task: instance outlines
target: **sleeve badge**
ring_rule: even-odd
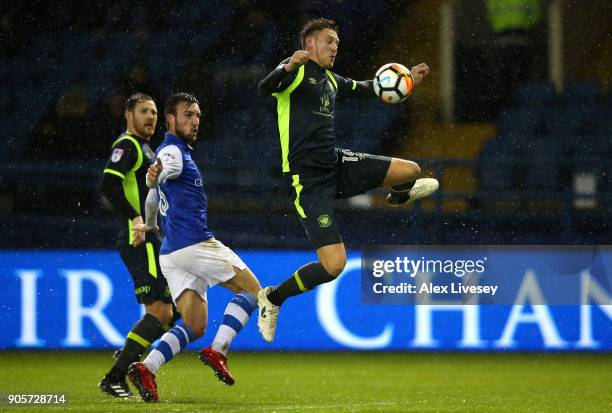
[[[124,150],[120,148],[115,148],[112,153],[111,158],[111,162],[115,163],[120,161],[124,153]]]

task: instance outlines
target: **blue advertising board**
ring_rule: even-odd
[[[275,343],[265,343],[257,331],[255,315],[231,346],[235,350],[305,350],[309,351],[378,350],[539,351],[560,350],[612,351],[612,309],[609,286],[595,280],[575,294],[585,300],[563,305],[553,303],[533,305],[523,297],[508,303],[460,305],[452,302],[421,305],[404,304],[380,305],[362,302],[362,252],[352,251],[349,255],[346,269],[337,281],[318,287],[315,291],[289,299],[281,309]],[[125,335],[142,313],[142,307],[136,303],[130,278],[116,251],[0,251],[0,310],[0,349],[113,349],[122,346]],[[280,283],[304,263],[317,259],[312,251],[236,251],[265,285]],[[195,349],[210,343],[232,293],[220,287],[209,289],[209,324],[205,337],[190,346]],[[510,263],[519,262],[524,251],[509,247],[489,247],[489,254]],[[519,266],[509,265],[503,276],[539,283],[537,271],[527,272]],[[432,249],[412,247],[417,257],[427,257]],[[612,258],[608,250],[604,249],[601,263],[605,268]],[[449,257],[464,258],[466,251],[444,251]],[[540,248],[540,254],[558,254],[558,250]],[[567,289],[560,283],[555,287],[548,285],[542,290]],[[570,288],[581,288],[579,282]]]

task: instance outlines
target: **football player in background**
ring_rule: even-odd
[[[150,141],[155,131],[158,116],[156,104],[150,96],[140,93],[136,93],[128,98],[125,104],[126,131],[117,138],[113,144],[111,153],[104,169],[101,187],[101,193],[111,205],[115,214],[121,219],[121,228],[118,235],[117,246],[121,257],[133,280],[137,302],[145,306],[146,313],[132,328],[128,334],[125,343],[112,367],[99,384],[101,390],[113,396],[123,398],[132,396],[125,379],[130,363],[138,361],[147,348],[169,329],[178,315],[174,310],[171,297],[166,280],[161,272],[158,257],[161,242],[156,234],[132,233],[133,226],[143,223],[142,215],[148,190],[145,183],[145,175],[154,158],[155,154],[150,145]]]

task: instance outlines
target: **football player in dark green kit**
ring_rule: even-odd
[[[321,284],[332,281],[341,274],[346,264],[346,252],[333,213],[333,199],[345,199],[379,187],[391,188],[386,201],[393,207],[428,196],[438,189],[438,182],[432,178],[418,179],[421,170],[416,163],[406,160],[354,152],[335,147],[334,113],[336,101],[351,97],[376,99],[371,81],[354,81],[331,72],[338,50],[338,29],[333,21],[321,18],[307,22],[300,33],[302,48],[286,59],[258,84],[259,95],[272,95],[276,98],[279,134],[281,142],[282,170],[290,189],[291,200],[309,239],[316,250],[319,260],[302,266],[289,278],[279,285],[261,290],[258,297],[260,312],[258,323],[263,336],[268,342],[273,340],[280,305],[289,297],[303,293]],[[428,65],[421,63],[411,69],[413,84],[418,85],[429,72]]]
[[[142,93],[136,93],[126,100],[125,115],[128,129],[116,139],[112,146],[112,151],[105,167],[101,188],[101,192],[113,207],[114,212],[121,220],[122,224],[119,233],[117,245],[122,259],[134,281],[135,293],[138,303],[144,304],[146,313],[131,329],[115,363],[99,384],[100,389],[106,393],[119,398],[131,397],[131,393],[125,379],[129,365],[139,360],[145,350],[169,328],[178,315],[173,308],[172,300],[166,280],[160,269],[158,256],[161,242],[156,234],[150,233],[134,232],[132,227],[143,223],[144,206],[148,191],[145,182],[146,171],[153,161],[155,154],[149,145],[157,123],[157,107],[152,98]]]

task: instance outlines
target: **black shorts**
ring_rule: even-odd
[[[120,256],[130,273],[134,283],[136,299],[141,304],[150,304],[155,301],[161,301],[167,303],[172,303],[172,299],[170,293],[166,280],[162,273],[159,262],[159,256],[160,242],[147,242],[136,248],[130,245],[119,245]]]
[[[328,245],[341,243],[342,239],[333,212],[333,199],[345,199],[382,186],[391,162],[392,158],[388,157],[353,152],[345,149],[336,149],[337,155],[337,160],[333,170],[324,172],[310,171],[289,176],[291,186],[290,199],[295,207],[308,237],[316,249]]]

